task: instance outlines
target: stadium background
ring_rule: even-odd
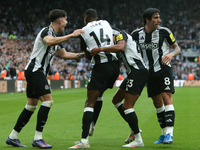
[[[42,27],[49,25],[48,15],[49,11],[56,8],[63,9],[68,13],[68,24],[64,34],[70,33],[76,29],[84,27],[83,14],[87,8],[93,8],[97,10],[99,19],[109,20],[110,24],[114,25],[120,29],[126,30],[129,33],[135,29],[143,25],[142,12],[149,7],[155,7],[161,10],[161,26],[166,26],[172,31],[181,49],[182,53],[172,60],[174,78],[177,86],[183,86],[184,82],[188,80],[188,76],[191,72],[194,76],[194,80],[200,80],[200,16],[199,18],[200,10],[200,4],[198,0],[175,0],[172,2],[168,0],[155,0],[151,1],[147,0],[126,0],[122,1],[118,0],[101,0],[103,1],[93,0],[82,1],[78,0],[70,0],[66,1],[62,0],[58,1],[48,0],[8,0],[0,2],[0,72],[6,69],[7,73],[5,80],[14,79],[18,79],[18,72],[23,71],[23,70],[29,59],[33,45],[35,37]],[[69,73],[73,73],[73,80],[85,80],[89,77],[92,67],[90,63],[85,58],[77,61],[73,60],[64,61],[58,57],[56,57],[51,68],[49,79],[53,79],[54,74],[58,71],[60,80],[68,80]],[[63,43],[67,51],[76,52],[80,52],[79,38],[75,38]],[[120,74],[124,77],[126,77],[126,71],[123,64],[120,69],[121,70]],[[194,85],[196,86],[200,86],[198,81],[193,81],[186,84],[188,86]],[[5,82],[0,81],[0,90],[5,83]],[[12,85],[18,82],[22,85],[20,81],[13,81]]]

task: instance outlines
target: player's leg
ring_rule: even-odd
[[[171,144],[173,140],[173,131],[174,127],[175,115],[175,110],[173,104],[172,97],[172,93],[168,92],[163,92],[162,95],[164,101],[165,107],[166,127],[167,125],[166,130],[166,136],[164,140],[164,144]]]
[[[42,96],[40,96],[40,101],[41,99],[42,103],[40,107],[37,115],[37,119],[35,135],[33,140],[32,145],[33,147],[46,148],[52,148],[52,145],[47,144],[43,139],[42,135],[43,131],[43,129],[47,121],[49,112],[51,108],[51,107],[53,104],[53,100],[51,94],[46,94]]]
[[[161,76],[159,84],[160,82],[160,87],[162,94],[161,92],[164,101],[165,107],[165,111],[166,129],[166,135],[164,140],[164,144],[171,144],[173,141],[173,132],[175,117],[175,110],[173,105],[172,94],[175,92],[173,80],[173,72],[171,67],[166,66],[165,69],[161,70]]]
[[[103,98],[102,94],[103,96],[103,92],[97,99],[97,100],[94,107],[94,111],[93,120],[91,124],[90,123],[89,136],[92,136],[94,132],[95,126],[99,116],[103,103]]]
[[[8,138],[6,142],[8,145],[12,145],[18,147],[24,147],[17,138],[17,137],[19,133],[22,129],[28,122],[30,118],[36,109],[39,99],[36,94],[35,96],[33,93],[36,93],[37,81],[36,77],[37,79],[38,75],[31,72],[25,71],[25,75],[27,83],[26,93],[27,97],[27,103],[25,107],[19,116],[14,128]]]
[[[93,120],[94,110],[94,106],[98,97],[99,97],[100,93],[98,90],[88,90],[87,93],[87,99],[85,105],[84,111],[82,119],[82,136],[81,141],[77,144],[69,148],[70,149],[77,149],[86,148],[90,148],[89,142],[88,139],[90,124],[91,124]]]
[[[123,106],[125,117],[130,127],[134,133],[135,139],[134,141],[128,144],[123,146],[124,147],[143,147],[144,145],[141,135],[138,125],[138,121],[137,116],[135,112],[133,106],[134,108],[135,103],[139,97],[147,81],[148,77],[148,72],[146,69],[142,70],[137,70],[133,68],[132,68],[131,72],[128,77],[128,81],[126,85],[126,89],[125,100]]]
[[[31,98],[27,98],[27,103],[25,107],[19,116],[13,130],[12,131],[9,136],[7,140],[6,139],[6,143],[9,145],[12,145],[16,147],[26,147],[26,146],[21,144],[19,140],[17,139],[18,135],[22,129],[28,122],[32,115],[36,109],[38,101],[39,101],[39,99]]]
[[[128,123],[130,127],[134,133],[135,137],[135,140],[129,144],[123,145],[123,147],[143,147],[144,145],[139,129],[138,124],[138,119],[136,114],[133,108],[134,105],[139,96],[139,94],[135,95],[134,95],[127,93],[126,92],[125,99],[123,106],[125,115]]]
[[[154,144],[159,144],[163,143],[163,141],[166,135],[165,128],[166,130],[166,126],[165,113],[165,108],[163,102],[163,100],[161,94],[159,94],[159,95],[151,97],[153,101],[153,103],[156,109],[157,117],[159,124],[162,130],[162,133],[158,140],[159,141],[154,142]]]
[[[147,84],[147,87],[148,97],[151,97],[153,101],[154,105],[156,109],[157,117],[157,119],[162,130],[162,134],[161,134],[156,142],[153,143],[155,144],[162,144],[164,139],[166,135],[165,129],[166,129],[165,111],[165,109],[161,93],[160,83],[164,81],[162,81],[158,80],[160,79],[160,76],[157,76],[153,74],[152,73],[149,77]],[[160,75],[159,73],[158,75]]]
[[[118,89],[117,90],[113,97],[112,102],[115,106],[122,117],[125,121],[127,121],[125,117],[124,111],[122,107],[123,106],[123,102],[122,102],[125,97],[126,90],[125,92],[125,90],[128,79],[126,78],[125,78]]]

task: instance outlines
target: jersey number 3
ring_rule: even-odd
[[[94,31],[89,34],[91,37],[92,35],[98,47],[101,47],[101,43],[107,42],[107,45],[110,45],[110,41],[111,41],[108,35],[106,33],[105,37],[106,35],[106,38],[103,37],[104,33],[103,35],[103,28],[100,28],[100,42],[99,39],[98,40],[97,36]]]

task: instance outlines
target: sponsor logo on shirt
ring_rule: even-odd
[[[140,43],[141,50],[142,49],[154,49],[158,48],[158,43]]]

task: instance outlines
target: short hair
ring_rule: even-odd
[[[157,13],[161,14],[160,13],[159,9],[155,8],[150,8],[146,9],[143,13],[143,17],[144,25],[146,25],[146,19],[152,20],[151,19],[153,15],[153,14]]]
[[[98,17],[97,14],[96,10],[91,8],[87,10],[86,11],[84,14],[84,16],[91,17],[95,17],[93,18]]]
[[[49,14],[49,18],[51,22],[52,22],[61,17],[66,17],[67,15],[67,14],[64,10],[58,9],[54,9],[50,11]]]

